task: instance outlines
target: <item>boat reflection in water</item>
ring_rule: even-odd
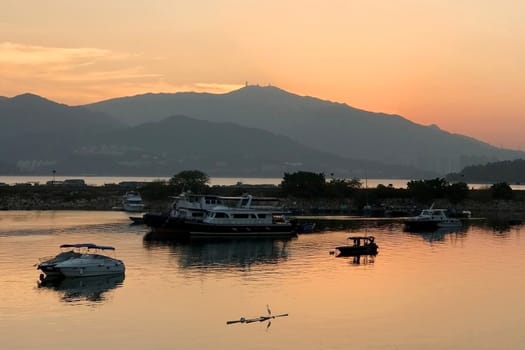
[[[467,227],[464,226],[455,228],[451,227],[446,227],[440,228],[433,230],[403,230],[412,235],[417,235],[422,237],[426,242],[444,241],[447,236],[452,236],[456,238],[461,237],[465,235],[467,231]]]
[[[376,254],[372,255],[356,255],[349,257],[351,264],[356,265],[362,265],[373,264],[375,261],[375,257],[378,255]],[[338,256],[341,257],[346,257],[344,256]]]
[[[203,268],[212,266],[217,267],[246,267],[255,264],[275,264],[288,258],[288,243],[294,238],[270,238],[266,237],[262,238],[247,237],[231,238],[190,238],[183,240],[160,240],[154,235],[147,233],[144,238],[144,246],[147,248],[153,248],[161,246],[165,246],[169,248],[178,259],[181,267]]]
[[[46,288],[58,292],[61,296],[61,301],[73,303],[85,301],[96,302],[102,302],[106,300],[106,293],[111,290],[122,286],[125,276],[124,274],[117,274],[114,275],[83,277],[61,278],[52,276],[41,279],[38,283],[38,288]]]

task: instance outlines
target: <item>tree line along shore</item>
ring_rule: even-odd
[[[324,174],[301,172],[285,175],[280,185],[248,185],[240,183],[229,186],[209,186],[207,175],[198,171],[185,171],[176,175],[168,181],[157,181],[142,183],[109,184],[102,186],[91,186],[81,183],[67,185],[50,183],[44,185],[32,184],[0,187],[0,210],[114,210],[122,207],[122,199],[126,192],[133,190],[139,191],[145,203],[146,210],[154,212],[166,211],[175,196],[183,191],[225,196],[237,196],[247,193],[255,196],[274,197],[280,198],[284,206],[296,215],[359,215],[368,214],[374,216],[402,216],[415,215],[420,210],[428,207],[434,203],[435,207],[448,208],[457,212],[468,210],[476,217],[485,217],[506,220],[520,220],[525,218],[525,191],[513,190],[507,183],[499,183],[480,189],[469,189],[467,185],[461,182],[451,183],[441,178],[411,181],[407,184],[407,188],[395,188],[389,185],[379,185],[375,188],[363,188],[362,182],[357,179],[326,179]]]

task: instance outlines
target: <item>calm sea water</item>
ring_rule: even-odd
[[[369,349],[525,349],[525,244],[521,226],[502,232],[479,226],[471,226],[459,233],[412,234],[404,232],[398,222],[367,222],[365,227],[301,235],[291,240],[198,241],[189,243],[149,242],[143,240],[147,230],[141,226],[130,226],[126,213],[69,211],[24,212],[8,211],[0,215],[0,345],[4,349]],[[67,280],[61,284],[38,287],[39,272],[33,267],[39,257],[54,255],[61,243],[93,242],[117,247],[117,257],[124,260],[127,268],[125,278],[113,277]],[[349,234],[374,234],[379,245],[379,253],[376,257],[340,258],[330,254]],[[289,313],[288,317],[277,318],[269,322],[226,325],[228,320],[265,315],[267,303],[274,314]]]

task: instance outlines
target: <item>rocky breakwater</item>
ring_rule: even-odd
[[[110,210],[121,205],[121,200],[123,193],[122,189],[90,186],[86,186],[77,188],[72,187],[41,185],[27,185],[23,186],[7,186],[0,188],[0,210]]]

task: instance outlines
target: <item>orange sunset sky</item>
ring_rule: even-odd
[[[341,0],[327,1],[264,0],[147,0],[1,0],[0,5],[0,95],[10,97],[26,92],[32,92],[55,101],[73,105],[148,92],[204,91],[222,93],[241,87],[246,82],[263,85],[270,84],[300,95],[307,95],[344,103],[366,110],[399,114],[419,124],[436,124],[445,130],[468,135],[501,147],[525,150],[525,20],[525,0]]]

